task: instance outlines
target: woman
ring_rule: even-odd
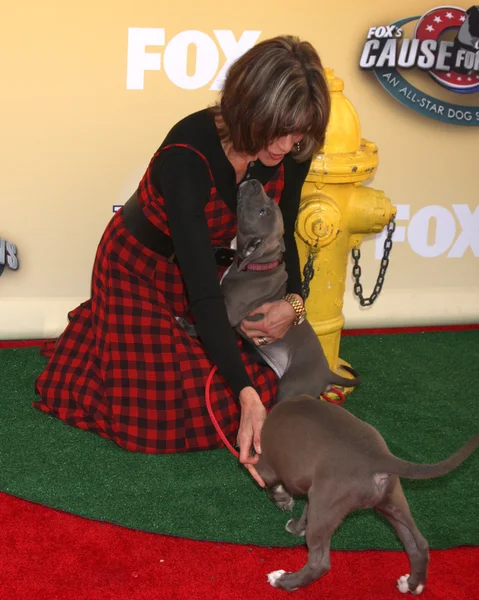
[[[260,454],[259,435],[267,411],[274,405],[277,380],[274,371],[258,362],[229,324],[218,280],[231,259],[226,249],[235,236],[237,185],[250,177],[258,179],[281,207],[285,224],[285,261],[289,279],[287,298],[259,308],[266,316],[259,322],[244,321],[241,328],[256,345],[281,338],[290,326],[303,315],[300,270],[294,232],[301,190],[314,153],[322,146],[330,109],[329,93],[319,57],[311,45],[288,35],[261,42],[240,57],[229,69],[218,105],[192,114],[175,125],[153,157],[133,197],[110,221],[100,241],[93,269],[91,298],[69,314],[70,322],[55,347],[54,353],[35,385],[40,398],[33,406],[74,426],[94,432],[133,452],[164,453],[211,449],[223,445],[206,410],[204,385],[214,365],[218,367],[210,388],[211,406],[225,436],[240,447],[240,460],[262,486],[250,447]],[[198,338],[189,335],[177,318],[195,324]]]

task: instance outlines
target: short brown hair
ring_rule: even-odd
[[[279,36],[258,43],[236,60],[228,70],[222,90],[220,102],[212,108],[214,115],[222,117],[223,125],[219,130],[222,140],[228,140],[236,151],[254,154],[266,147],[273,139],[293,133],[303,133],[304,137],[300,144],[300,150],[293,149],[292,154],[299,163],[310,158],[323,147],[331,107],[329,91],[322,64],[317,52],[311,44],[294,36]]]

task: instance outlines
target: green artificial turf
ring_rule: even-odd
[[[0,349],[0,490],[48,506],[86,517],[111,522],[132,528],[190,538],[269,546],[290,546],[305,543],[285,532],[284,526],[290,515],[277,509],[227,449],[172,455],[140,455],[123,450],[110,441],[72,427],[33,408],[34,380],[46,363],[37,348]],[[436,462],[448,456],[479,430],[479,330],[417,334],[371,335],[342,338],[341,356],[361,372],[363,383],[346,401],[345,408],[379,429],[393,452],[402,458],[418,462]],[[479,450],[454,472],[433,480],[402,481],[416,524],[434,549],[479,543]],[[402,549],[390,524],[371,510],[360,510],[347,517],[333,536],[332,547],[336,549]],[[294,510],[295,516],[300,514],[305,501],[300,499]]]

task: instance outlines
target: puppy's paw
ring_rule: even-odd
[[[290,498],[284,500],[276,501],[276,504],[281,510],[285,511],[292,512],[294,507],[294,500],[291,496]]]
[[[300,519],[294,518],[288,521],[285,526],[286,531],[287,531],[294,535],[298,537],[302,537],[305,536],[305,528],[301,526],[300,521]]]
[[[284,570],[279,570],[271,572],[267,576],[267,578],[270,584],[274,587],[279,587],[277,583],[281,576],[286,573]]]
[[[397,581],[397,587],[401,593],[407,593],[409,592],[415,595],[421,594],[425,587],[423,584],[419,584],[416,589],[413,591],[409,589],[408,581],[410,576],[411,575],[407,574],[400,577]]]
[[[407,582],[409,578],[409,574],[400,577],[397,581],[397,586],[398,590],[402,593],[406,593],[409,592],[409,588]]]
[[[281,588],[287,591],[293,591],[298,589],[297,584],[296,578],[296,574],[294,573],[285,572],[284,570],[278,570],[268,574],[267,577],[270,584],[274,587]]]
[[[294,500],[292,496],[287,492],[283,485],[280,484],[271,490],[271,495],[272,499],[279,509],[291,512],[294,507]]]

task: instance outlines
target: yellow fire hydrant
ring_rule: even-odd
[[[314,273],[306,303],[308,318],[321,343],[330,367],[344,376],[349,376],[346,372],[337,368],[342,364],[348,364],[339,359],[339,352],[341,333],[345,320],[342,312],[350,250],[359,246],[365,235],[379,233],[390,221],[396,210],[383,192],[359,185],[374,174],[378,164],[378,149],[374,143],[361,138],[359,118],[351,103],[343,94],[344,85],[342,80],[336,77],[332,69],[325,69],[331,96],[331,114],[323,149],[313,160],[303,188],[296,228],[296,237],[302,270],[310,254]]]

